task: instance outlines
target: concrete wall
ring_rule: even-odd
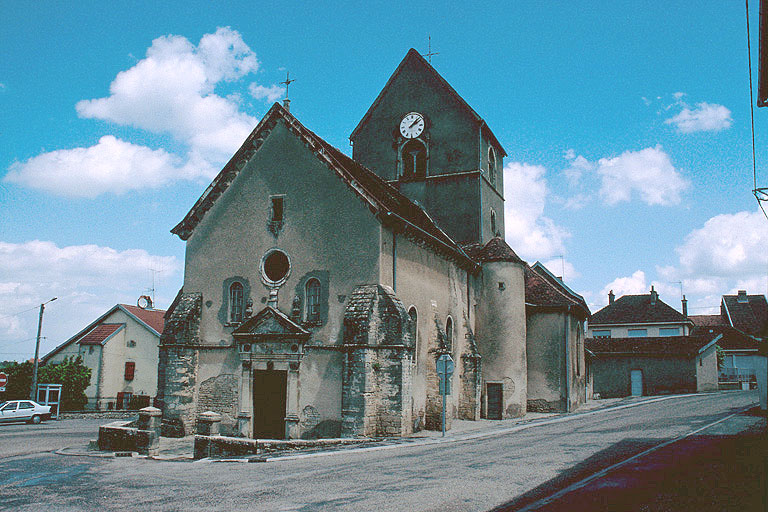
[[[528,411],[557,412],[573,411],[586,401],[586,370],[584,356],[583,333],[583,323],[576,316],[563,311],[530,311],[527,316],[526,334],[527,344]]]
[[[659,394],[697,392],[697,371],[698,357],[659,357],[637,356],[612,356],[602,354],[593,359],[592,368],[594,379],[594,393],[600,394],[601,398],[609,398],[629,396],[631,392],[631,370],[638,369],[643,372],[643,395],[655,395]]]
[[[252,300],[254,314],[262,309],[268,298],[269,288],[263,283],[260,271],[261,259],[270,248],[279,248],[289,256],[291,267],[290,274],[278,293],[278,309],[290,315],[296,298],[299,302],[299,322],[303,322],[303,285],[310,276],[320,278],[324,301],[320,325],[306,325],[312,334],[299,373],[299,393],[298,404],[301,428],[309,431],[328,421],[335,422],[337,432],[340,415],[342,353],[332,351],[342,343],[344,305],[355,286],[361,283],[376,283],[379,277],[379,223],[359,198],[335,173],[320,162],[280,120],[249,162],[201,221],[187,243],[184,293],[201,293],[200,343],[207,348],[200,350],[193,400],[199,403],[202,386],[207,382],[212,389],[232,387],[231,375],[240,376],[242,371],[231,333],[236,326],[228,324],[227,285],[236,279],[244,284],[247,299]],[[276,236],[269,228],[272,195],[284,195],[284,221]],[[238,405],[226,400],[216,412],[223,413],[222,432],[234,428],[232,413]]]
[[[697,392],[714,391],[718,390],[719,373],[717,363],[717,353],[714,345],[698,356],[696,364]]]
[[[526,331],[525,295],[523,265],[506,262],[493,262],[484,264],[477,285],[478,292],[475,335],[476,333],[478,349],[482,357],[483,379],[483,402],[487,405],[486,389],[489,382],[502,384],[504,408],[503,417],[520,417],[526,412],[527,388]]]

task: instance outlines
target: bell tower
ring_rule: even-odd
[[[350,136],[353,147],[353,159],[374,172],[423,208],[449,236],[459,243],[485,242],[504,233],[503,160],[506,152],[483,120],[416,49],[410,49],[364,116]]]

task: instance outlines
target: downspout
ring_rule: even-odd
[[[571,412],[570,407],[571,368],[570,367],[569,351],[570,319],[571,305],[569,304],[566,310],[566,315],[564,319],[564,323],[565,335],[564,334],[565,348],[564,358],[565,366],[565,389],[566,401],[565,412],[567,413]]]
[[[397,291],[396,284],[396,264],[397,258],[396,237],[396,233],[393,228],[392,233],[392,275],[393,273],[392,286],[393,290],[396,294]]]

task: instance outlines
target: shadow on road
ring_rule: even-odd
[[[768,436],[766,432],[766,421],[761,421],[759,426],[737,435],[694,435],[657,450],[610,472],[578,489],[535,509],[539,511],[636,511],[651,512],[693,510],[700,512],[731,510],[746,512],[768,510]],[[626,459],[662,442],[658,439],[629,439],[613,445],[525,494],[493,510],[494,512],[515,511],[549,496],[603,469]],[[744,416],[761,416],[759,409],[755,408],[740,414]]]

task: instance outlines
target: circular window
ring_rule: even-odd
[[[278,249],[274,249],[266,253],[262,260],[261,269],[262,276],[265,282],[269,285],[275,286],[284,283],[287,278],[290,271],[290,262],[288,256],[282,251]]]

